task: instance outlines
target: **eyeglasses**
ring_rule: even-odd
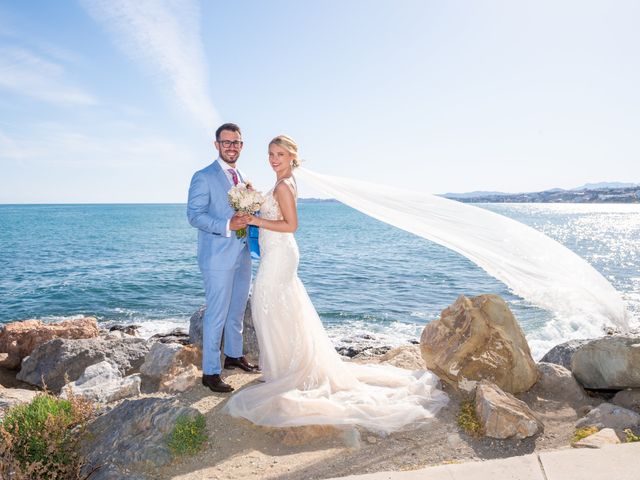
[[[243,142],[241,141],[240,141],[221,140],[217,142],[225,148],[228,148],[232,146],[238,148],[243,146]]]

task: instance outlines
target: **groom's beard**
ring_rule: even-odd
[[[234,168],[239,157],[239,152],[235,154],[235,155],[232,159],[227,153],[223,152],[220,152],[220,156],[222,160],[230,166]]]

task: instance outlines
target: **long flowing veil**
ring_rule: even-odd
[[[478,207],[429,194],[340,177],[318,174],[303,167],[296,170],[296,177],[345,204],[369,216],[444,246],[466,257],[506,285],[512,292],[535,305],[553,312],[557,317],[556,322],[548,327],[557,330],[548,334],[553,337],[585,338],[602,334],[602,327],[611,326],[627,329],[629,316],[620,295],[610,283],[586,261],[561,244],[538,231],[512,219]]]

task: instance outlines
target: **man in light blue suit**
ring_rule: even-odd
[[[216,133],[215,146],[220,156],[210,165],[194,174],[190,184],[187,209],[187,216],[190,224],[198,229],[198,263],[204,279],[206,306],[203,322],[203,384],[215,392],[229,392],[234,389],[221,379],[221,341],[224,333],[225,368],[239,367],[246,371],[258,371],[257,367],[248,363],[243,355],[243,322],[251,280],[251,258],[246,238],[238,238],[235,231],[247,227],[247,217],[237,213],[229,206],[228,191],[233,185],[243,181],[242,175],[235,167],[243,145],[240,128],[236,124],[228,123],[219,127]]]

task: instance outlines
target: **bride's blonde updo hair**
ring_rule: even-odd
[[[298,156],[298,147],[296,142],[290,137],[286,135],[278,135],[270,141],[269,146],[276,145],[284,149],[293,156],[292,164],[292,168],[296,168],[300,166],[300,160]]]

